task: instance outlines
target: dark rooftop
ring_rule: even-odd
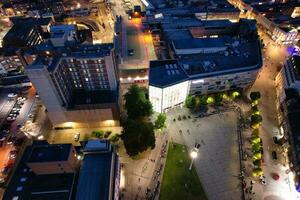
[[[164,87],[175,84],[177,83],[188,79],[187,75],[180,65],[178,64],[177,60],[164,60],[162,61],[150,61],[150,68],[149,75],[150,85],[156,86],[159,87]]]
[[[32,148],[32,151],[29,159],[28,162],[47,162],[60,161],[64,161],[68,159],[70,152],[71,146],[73,145],[69,144],[53,144],[49,145],[35,146]]]
[[[79,179],[77,187],[76,200],[105,200],[109,199],[109,194],[111,170],[112,152],[104,154],[89,154],[85,155],[83,161],[80,172]]]
[[[224,39],[220,38],[192,38],[190,39],[184,39],[174,40],[172,41],[176,49],[186,49],[199,48],[203,48],[220,47],[224,47],[225,45]]]
[[[63,200],[67,200],[71,199],[72,192],[73,190],[74,174],[62,174],[40,175],[36,175],[26,166],[27,161],[30,157],[33,147],[37,146],[46,145],[50,145],[45,141],[34,141],[33,146],[27,146],[22,157],[10,182],[9,183],[4,195],[3,200],[12,200],[14,196],[24,200],[57,200],[55,199]]]

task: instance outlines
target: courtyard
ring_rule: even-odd
[[[240,200],[242,194],[239,176],[240,172],[239,163],[237,130],[237,114],[233,111],[227,111],[200,118],[196,115],[190,114],[188,110],[183,108],[178,108],[168,112],[169,122],[168,130],[169,134],[169,138],[171,142],[175,142],[186,145],[190,150],[197,142],[200,146],[198,156],[195,160],[194,165],[195,168],[208,198],[214,200],[220,199],[227,200]],[[177,120],[179,115],[184,116],[181,120]]]

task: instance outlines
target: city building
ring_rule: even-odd
[[[117,155],[113,146],[111,146],[107,140],[91,140],[87,142],[84,148],[84,156],[82,164],[79,175],[76,197],[77,200],[119,200],[120,169],[120,163]]]
[[[37,175],[50,174],[73,173],[75,173],[77,167],[78,161],[76,157],[76,152],[74,148],[71,144],[53,144],[51,145],[47,145],[35,146],[33,147],[29,158],[27,162],[27,166]]]
[[[187,96],[189,91],[189,85],[188,76],[185,72],[180,65],[177,60],[165,60],[161,61],[150,61],[150,69],[149,76],[150,80],[149,85],[149,98],[152,104],[154,111],[158,112],[162,112],[169,108],[182,104]]]
[[[47,109],[47,113],[54,127],[88,127],[111,126],[118,125],[119,112],[118,111],[118,74],[115,62],[113,44],[102,44],[100,45],[82,45],[68,46],[61,48],[56,48],[56,53],[53,57],[43,56],[38,56],[34,62],[26,68],[26,73],[38,92],[42,101]]]
[[[73,42],[77,41],[77,29],[76,25],[54,25],[50,27],[50,40],[54,47],[62,47],[66,45],[66,42]]]
[[[265,1],[261,0],[257,1],[245,0],[240,0],[236,1],[230,0],[231,3],[239,8],[244,12],[245,12],[247,17],[256,18],[257,22],[268,35],[276,42],[280,44],[288,45],[297,43],[298,39],[298,32],[299,22],[296,23],[297,20],[295,18],[297,10],[296,9],[297,5],[296,1],[283,2],[277,1]],[[293,21],[295,23],[289,23]]]
[[[215,20],[203,21],[196,19],[189,21],[186,19],[176,19],[176,22],[169,24],[161,24],[159,37],[164,40],[170,56],[173,60],[151,61],[149,72],[149,98],[154,106],[154,110],[158,112],[163,112],[172,107],[183,104],[187,95],[196,95],[213,93],[240,88],[245,89],[253,84],[262,65],[262,56],[260,43],[255,24],[252,20],[241,20],[235,23],[225,20]]]
[[[43,42],[43,39],[39,31],[38,25],[32,20],[18,20],[13,21],[14,25],[12,27],[3,38],[2,45],[5,48],[19,48],[23,49],[28,48],[34,46]]]
[[[295,186],[298,191],[300,190],[300,133],[300,128],[299,124],[300,112],[300,96],[298,91],[294,89],[287,89],[285,96],[286,96],[285,100],[281,103],[280,110],[282,113],[282,120],[280,124],[281,136],[283,137],[278,140],[282,143],[282,147],[284,148],[283,152],[286,153],[289,159],[289,165],[291,170],[295,176]]]
[[[69,157],[69,160],[72,160],[74,156],[73,149],[74,149],[71,144],[61,145],[53,144],[55,145],[48,144],[47,141],[34,141],[33,144],[26,147],[22,157],[5,191],[3,198],[3,200],[15,200],[19,199],[26,200],[41,200],[52,199],[67,200],[74,199],[75,193],[75,173],[71,170],[64,171],[59,169],[59,165],[63,157]],[[53,161],[57,166],[57,170],[53,170],[55,167],[48,167],[51,173],[47,174],[46,171],[47,166],[44,164],[45,159],[49,161],[48,164]],[[28,162],[34,161],[37,165],[33,166]],[[50,156],[51,158],[46,158],[46,155]],[[38,163],[42,164],[38,167]],[[61,167],[65,167],[64,163]],[[64,153],[60,155],[63,151]]]
[[[286,99],[285,90],[292,88],[295,89],[299,92],[300,92],[300,56],[298,55],[293,55],[285,62],[283,67],[282,67],[275,80],[276,84],[276,88],[277,96],[279,104],[283,102]]]

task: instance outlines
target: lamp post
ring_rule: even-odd
[[[189,169],[190,171],[192,168],[193,162],[196,157],[197,159],[198,153],[198,149],[197,148],[193,148],[190,154],[190,155],[192,159],[190,164]]]

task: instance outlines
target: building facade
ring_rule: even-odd
[[[110,44],[104,44],[102,45],[81,45],[64,52],[60,55],[53,58],[38,57],[35,62],[26,68],[26,73],[35,87],[48,111],[48,115],[54,126],[66,126],[71,127],[88,126],[113,126],[118,124],[118,105],[117,101],[118,91],[118,77],[114,57],[113,46]]]

